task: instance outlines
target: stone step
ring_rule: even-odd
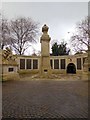
[[[66,80],[64,81],[69,80],[71,81],[72,80],[81,80],[81,77],[79,75],[73,74],[65,74],[67,75],[63,74],[53,74],[49,76],[43,77],[45,76],[41,76],[38,74],[34,74],[36,75],[31,75],[27,77],[27,76],[20,79],[23,80],[47,80],[45,79],[50,80],[48,79],[53,80]]]

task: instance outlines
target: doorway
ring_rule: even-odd
[[[67,73],[76,74],[76,67],[73,63],[69,63],[67,67]]]

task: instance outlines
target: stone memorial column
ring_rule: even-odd
[[[50,49],[49,44],[51,39],[48,34],[48,29],[49,29],[47,25],[46,24],[42,27],[42,31],[43,33],[40,39],[41,47],[41,68],[40,72],[42,76],[47,77],[51,74],[51,70],[50,61]]]

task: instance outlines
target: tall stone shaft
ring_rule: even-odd
[[[49,29],[47,25],[46,24],[42,27],[42,31],[43,33],[40,39],[41,47],[41,74],[45,76],[46,76],[50,75],[51,71],[50,60],[50,47],[49,46],[51,38],[49,37],[48,33],[48,29]]]

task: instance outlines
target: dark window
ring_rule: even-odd
[[[77,69],[81,70],[81,58],[77,58]]]
[[[54,69],[59,69],[59,60],[57,59],[55,60],[54,61]]]
[[[45,69],[44,72],[47,72],[47,69]]]
[[[50,60],[51,69],[53,69],[53,62],[54,61]]]
[[[35,60],[34,58],[33,63],[33,69],[38,69],[38,60]]]
[[[61,59],[61,69],[65,69],[65,59]]]
[[[10,72],[14,71],[14,68],[9,68],[8,71]]]
[[[31,69],[31,59],[27,59],[26,63],[27,65],[27,69]]]
[[[25,69],[25,59],[20,59],[20,69]]]

